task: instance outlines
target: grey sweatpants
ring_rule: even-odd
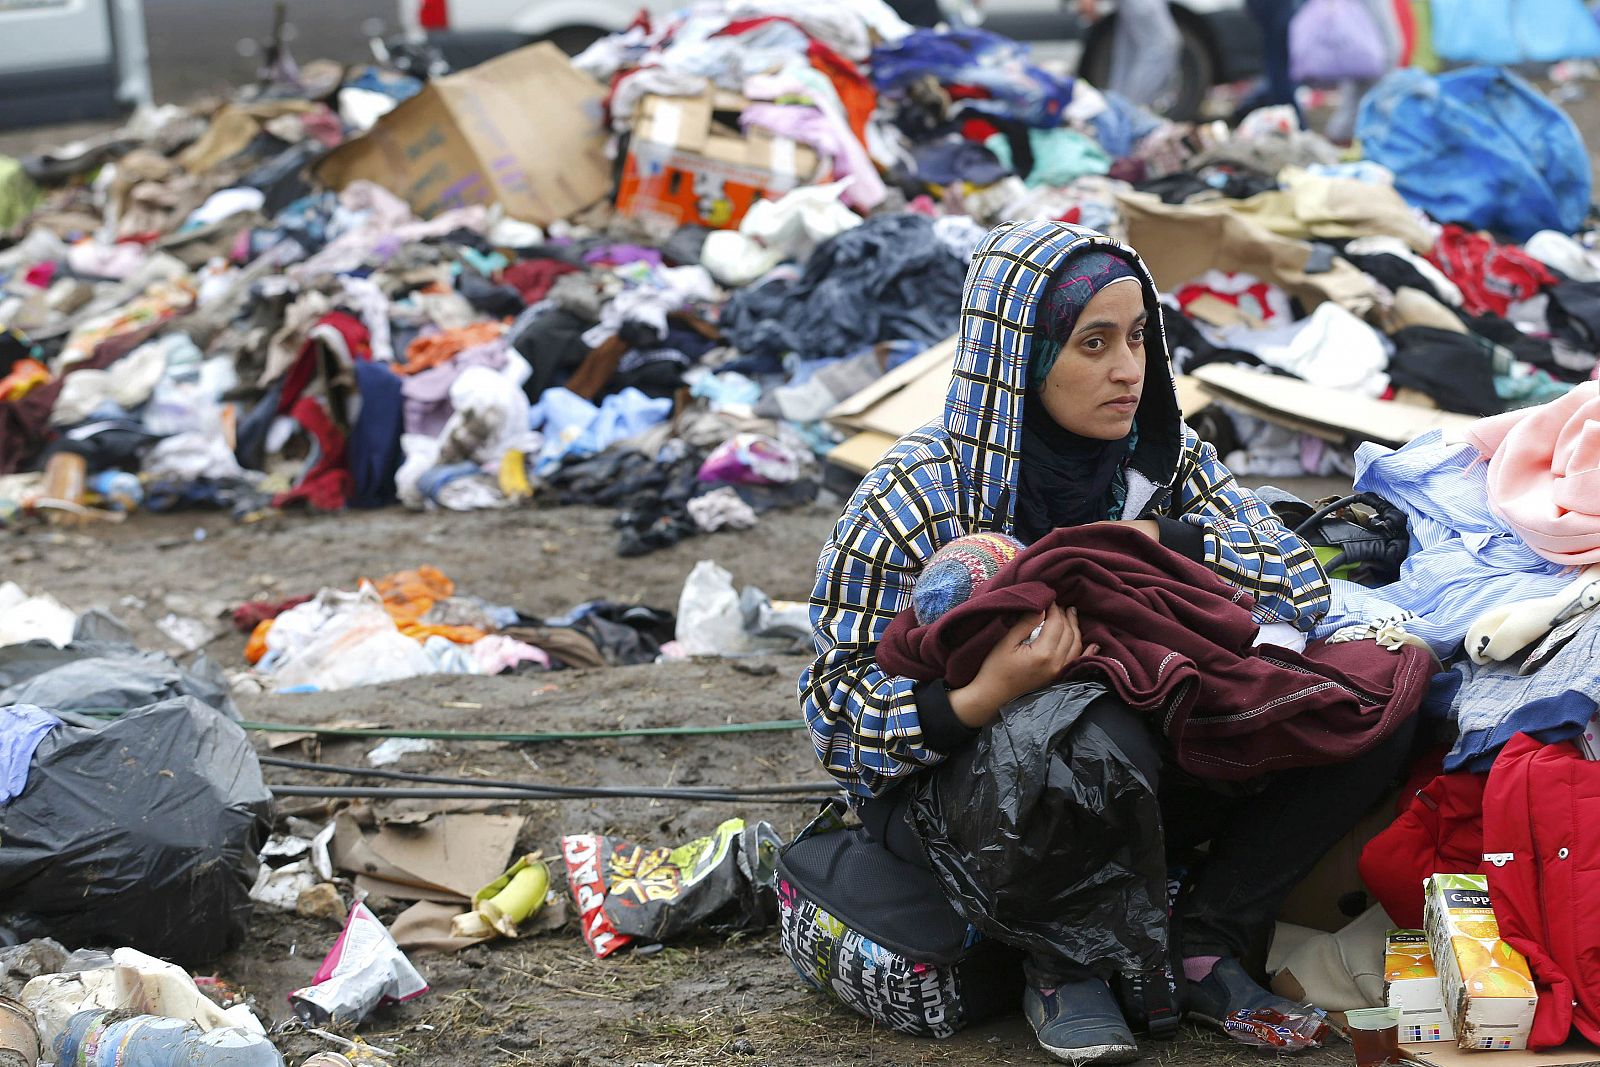
[[[1111,69],[1108,88],[1135,103],[1147,106],[1154,102],[1175,75],[1179,61],[1181,40],[1178,29],[1165,0],[1119,0],[1112,43]]]

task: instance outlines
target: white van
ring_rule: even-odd
[[[151,99],[151,91],[142,0],[0,0],[0,129],[112,117]]]

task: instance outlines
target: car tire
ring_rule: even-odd
[[[1216,62],[1208,36],[1185,13],[1173,11],[1180,36],[1180,72],[1151,109],[1175,121],[1192,121],[1198,118],[1207,92],[1215,80]],[[1110,81],[1111,45],[1116,16],[1113,14],[1095,23],[1086,40],[1078,74],[1093,85],[1102,88]]]
[[[576,56],[600,39],[608,35],[608,31],[596,27],[580,26],[558,28],[544,37],[555,44],[569,57]]]

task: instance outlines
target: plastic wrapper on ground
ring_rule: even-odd
[[[747,828],[742,818],[723,821],[712,834],[676,847],[647,848],[622,838],[595,834],[567,835],[562,842],[570,889],[578,908],[583,936],[597,957],[604,957],[635,941],[645,944],[659,943],[702,927],[724,930],[759,929],[769,924],[776,913],[775,868],[779,839],[773,827],[763,821]]]

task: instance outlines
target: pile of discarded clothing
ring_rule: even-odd
[[[1593,860],[1579,829],[1595,816],[1600,789],[1600,690],[1593,667],[1600,631],[1600,503],[1590,451],[1600,411],[1600,386],[1586,381],[1551,402],[1472,421],[1455,439],[1433,430],[1397,450],[1369,443],[1356,450],[1356,490],[1387,501],[1403,513],[1409,530],[1402,564],[1382,584],[1360,584],[1333,573],[1331,608],[1312,633],[1329,644],[1373,640],[1408,655],[1426,648],[1441,664],[1421,703],[1424,745],[1393,811],[1378,811],[1360,844],[1359,880],[1375,906],[1335,936],[1313,935],[1287,953],[1280,990],[1335,1010],[1401,1003],[1391,984],[1418,958],[1449,987],[1465,979],[1470,993],[1438,1001],[1437,1031],[1411,1032],[1410,1041],[1478,1042],[1479,939],[1500,946],[1501,996],[1518,998],[1516,1012],[1505,1015],[1500,1047],[1548,1049],[1576,1034],[1600,1039],[1600,1003],[1594,998],[1596,937],[1571,893],[1573,873]],[[1393,943],[1426,926],[1409,957]],[[1442,899],[1446,890],[1468,892],[1471,901]],[[1467,935],[1455,945],[1435,932]]]
[[[103,521],[131,510],[405,507],[463,510],[580,502],[618,508],[619,551],[639,554],[814,498],[821,464],[843,437],[826,417],[835,406],[955,330],[967,260],[980,235],[1001,219],[1047,216],[1126,237],[1142,250],[1170,301],[1167,322],[1178,364],[1212,395],[1237,400],[1239,365],[1397,405],[1481,415],[1546,401],[1593,374],[1600,305],[1600,258],[1582,233],[1590,188],[1587,157],[1572,125],[1535,90],[1505,71],[1395,72],[1371,93],[1361,113],[1362,159],[1349,161],[1287,109],[1257,111],[1238,127],[1174,123],[1033,63],[1023,46],[982,29],[914,30],[878,0],[816,5],[757,0],[648,17],[570,60],[537,45],[430,82],[378,67],[284,64],[213,109],[150,108],[116,132],[0,166],[0,522],[53,513]],[[1218,408],[1197,421],[1243,473],[1351,470],[1350,453],[1308,437],[1270,405]],[[507,102],[538,95],[540,108],[506,113]]]
[[[502,674],[649,663],[661,655],[674,656],[675,619],[671,613],[644,606],[599,600],[585,602],[556,617],[540,618],[477,597],[457,595],[454,583],[437,568],[426,566],[360,582],[355,592],[330,588],[279,601],[251,600],[232,610],[234,628],[249,635],[244,657],[254,669],[250,679],[277,692],[331,691],[431,674]]]

